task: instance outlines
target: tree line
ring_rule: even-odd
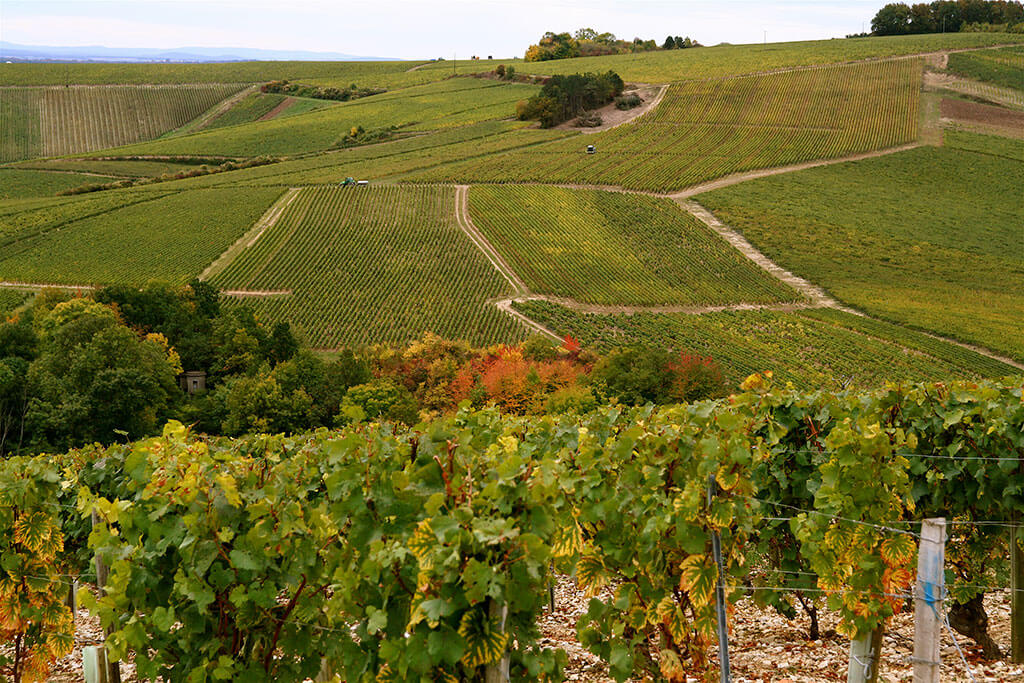
[[[871,22],[872,34],[877,36],[947,32],[957,32],[967,30],[982,30],[994,28],[1016,32],[1024,32],[1024,4],[1015,0],[942,0],[929,3],[890,3],[881,8]]]
[[[524,57],[525,61],[544,61],[567,58],[622,54],[651,51],[662,49],[679,49],[693,47],[701,47],[700,43],[688,37],[668,36],[661,46],[653,39],[635,38],[631,41],[617,38],[614,34],[608,32],[600,33],[591,28],[581,28],[571,34],[567,32],[558,33],[546,32],[537,44],[531,45],[527,50]]]
[[[195,279],[185,287],[153,282],[144,287],[109,286],[86,296],[46,289],[25,309],[0,322],[0,456],[60,451],[92,443],[108,444],[154,435],[167,420],[176,419],[205,434],[235,436],[251,433],[297,433],[323,427],[338,427],[375,418],[410,424],[456,411],[460,404],[498,406],[502,411],[518,414],[587,411],[612,400],[628,404],[674,403],[725,394],[727,390],[722,369],[710,358],[652,348],[628,348],[603,357],[582,348],[570,338],[560,345],[540,336],[514,346],[479,348],[429,335],[398,349],[383,345],[343,349],[326,357],[307,348],[286,323],[266,324],[242,304],[225,304],[214,287]],[[190,395],[177,384],[184,371],[204,371],[206,390]]]
[[[610,102],[622,93],[624,86],[623,80],[613,70],[602,74],[591,73],[553,76],[547,79],[539,94],[517,104],[517,115],[520,120],[539,120],[544,128],[552,127],[579,115],[586,111],[596,109]]]

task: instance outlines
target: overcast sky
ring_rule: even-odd
[[[610,32],[621,38],[656,38],[660,44],[667,34],[689,36],[705,44],[763,42],[766,31],[768,42],[831,38],[862,31],[884,0],[757,2],[741,0],[253,0],[0,0],[0,41],[36,45],[176,48],[190,46],[307,50],[410,59],[476,55],[502,57],[519,56],[547,30],[572,31],[583,26]]]

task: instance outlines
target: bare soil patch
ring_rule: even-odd
[[[260,121],[265,121],[274,119],[296,102],[296,98],[292,97],[287,97],[271,110],[257,119]]]
[[[655,107],[661,100],[668,86],[663,86],[640,84],[633,84],[625,90],[622,95],[636,94],[644,101],[634,109],[622,110],[618,109],[614,102],[592,112],[601,117],[603,122],[600,126],[592,127],[576,127],[574,118],[553,128],[564,130],[578,130],[585,134],[601,132],[635,120]]]
[[[940,107],[941,116],[945,119],[959,123],[978,124],[1016,130],[1024,132],[1024,112],[1011,111],[998,106],[966,101],[957,99],[943,98]]]

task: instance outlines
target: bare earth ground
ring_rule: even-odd
[[[960,124],[965,124],[970,127],[986,129],[996,133],[1017,138],[1024,138],[1024,112],[1011,111],[1000,107],[955,99],[943,98],[940,107],[941,118],[945,121]]]
[[[833,633],[838,619],[835,614],[822,611],[820,615],[823,638],[818,641],[806,640],[808,621],[802,616],[790,621],[769,608],[759,608],[748,598],[742,598],[729,614],[730,634],[730,664],[735,682],[809,683],[846,680],[849,640]],[[565,649],[569,660],[566,680],[593,683],[612,681],[602,661],[584,649],[576,639],[575,622],[586,610],[589,601],[569,577],[560,576],[555,587],[555,611],[545,609],[539,619],[542,646]],[[913,611],[909,608],[892,620],[884,639],[880,680],[887,682],[908,681],[912,678]],[[57,662],[48,680],[57,683],[83,683],[82,647],[103,642],[98,619],[80,609],[76,616],[75,650]],[[964,653],[975,681],[982,682],[1024,681],[1024,665],[1015,665],[1005,661],[987,661],[980,658],[980,648],[969,646],[967,639],[957,634],[957,641]],[[1002,592],[987,594],[985,602],[990,621],[989,632],[1004,651],[1010,647],[1009,594]],[[970,681],[969,677],[948,631],[943,634],[941,650],[943,681]],[[122,662],[122,680],[128,683],[136,680],[134,665]],[[711,649],[717,667],[717,646]]]
[[[290,107],[296,102],[296,98],[292,97],[287,97],[283,100],[271,110],[257,119],[260,121],[272,120],[278,116],[284,111]]]
[[[590,134],[605,131],[636,119],[656,107],[661,100],[668,86],[637,84],[630,84],[628,88],[624,90],[623,95],[636,94],[644,101],[640,105],[630,110],[621,110],[617,108],[614,102],[593,111],[601,117],[603,122],[600,126],[592,127],[578,127],[574,125],[575,119],[560,124],[553,128],[564,130],[578,130],[584,134]]]

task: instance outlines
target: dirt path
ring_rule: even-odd
[[[529,289],[525,283],[473,223],[469,215],[468,206],[468,185],[456,185],[456,217],[458,225],[470,239],[513,288],[517,296],[529,294]]]
[[[245,88],[223,100],[212,108],[190,123],[174,132],[177,135],[195,132],[201,130],[211,123],[213,120],[226,112],[247,96],[257,91],[259,86],[255,84]]]
[[[606,131],[634,121],[658,106],[668,89],[669,85],[653,86],[633,87],[622,94],[636,94],[644,100],[642,104],[630,110],[619,110],[613,102],[592,112],[602,117],[603,124],[591,128],[574,126],[575,119],[556,125],[553,129],[578,131],[585,135]]]
[[[291,106],[297,101],[295,97],[287,97],[283,100],[271,110],[257,119],[260,121],[265,121],[274,119]]]
[[[59,289],[79,291],[92,291],[98,288],[94,285],[70,285],[51,283],[31,283],[8,281],[0,281],[0,288],[14,289],[30,291],[35,291],[49,288],[52,289]]]
[[[992,103],[1019,110],[1024,108],[1024,91],[1000,86],[958,76],[953,74],[930,71],[926,71],[924,75],[924,85],[926,91],[933,91],[944,90],[986,100]]]
[[[273,226],[299,193],[300,188],[289,188],[261,217],[253,226],[215,260],[199,275],[199,279],[205,281],[221,273],[245,250],[252,247],[259,239],[266,230]]]

